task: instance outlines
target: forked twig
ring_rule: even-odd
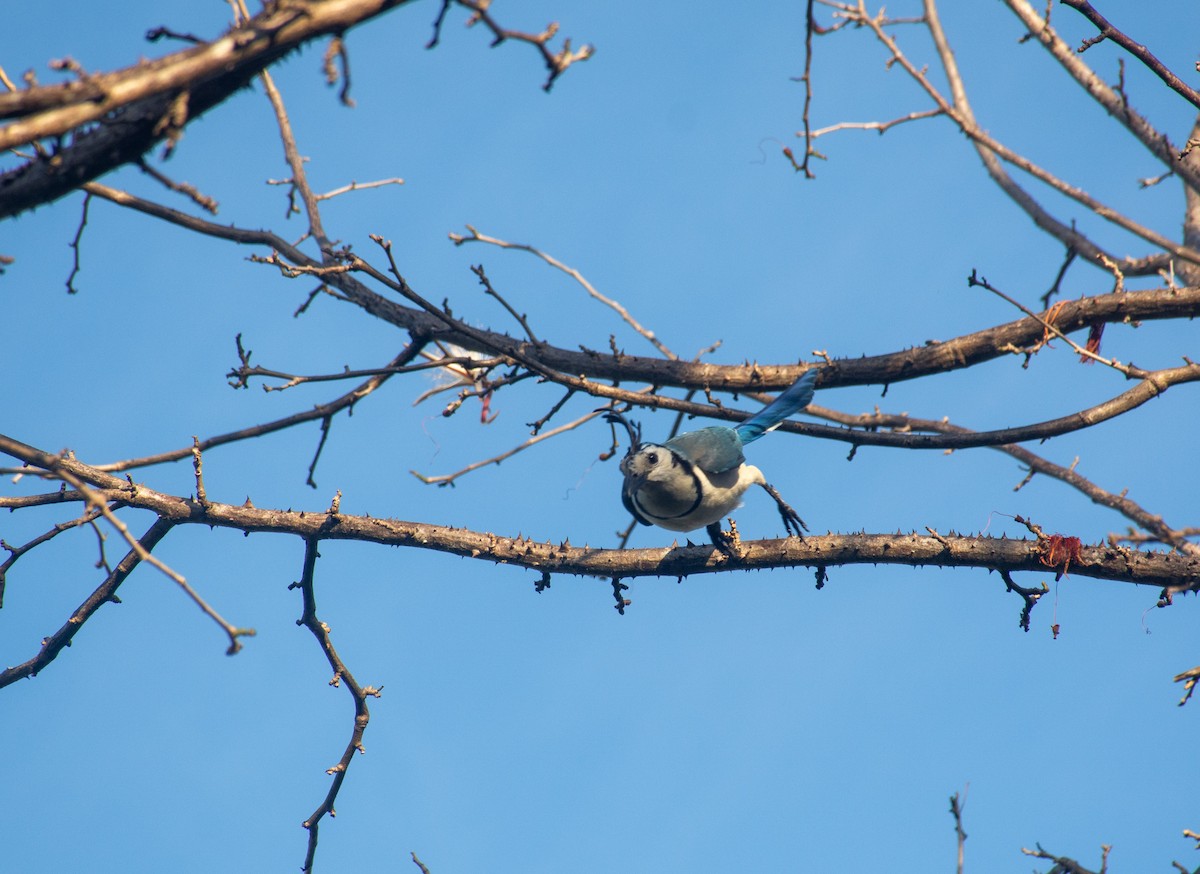
[[[301,580],[288,587],[301,590],[303,601],[302,617],[295,624],[308,628],[317,640],[333,672],[329,685],[335,687],[344,683],[354,702],[355,715],[350,739],[338,763],[325,772],[334,778],[323,801],[302,824],[308,831],[308,844],[302,871],[309,872],[313,870],[320,820],[326,815],[335,816],[334,804],[355,753],[365,753],[362,739],[370,718],[367,697],[380,697],[383,687],[360,686],[342,660],[332,642],[329,626],[320,620],[316,611],[314,576],[319,544],[318,538],[307,538]],[[336,515],[336,500],[330,511],[331,515]]]

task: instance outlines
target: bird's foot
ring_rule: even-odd
[[[786,502],[775,488],[769,484],[762,482],[762,486],[775,501],[785,526],[786,536],[795,536],[804,540],[802,532],[808,530],[807,526],[792,507]]]
[[[730,518],[730,531],[726,532],[721,527],[719,522],[714,522],[707,526],[706,530],[715,546],[730,559],[739,560],[743,554],[742,546],[736,523]]]

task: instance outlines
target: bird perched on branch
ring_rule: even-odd
[[[755,466],[746,464],[742,448],[811,403],[818,371],[811,369],[761,411],[735,427],[712,426],[679,435],[661,444],[641,442],[641,430],[616,411],[605,414],[605,420],[625,426],[631,444],[619,466],[625,478],[622,488],[622,502],[640,524],[657,526],[684,533],[704,526],[717,547],[729,553],[732,538],[721,530],[720,520],[740,505],[744,494],[751,485],[759,485],[775,500],[788,534],[802,537],[803,521]]]

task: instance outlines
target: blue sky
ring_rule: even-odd
[[[317,854],[320,871],[405,870],[412,850],[435,872],[823,871],[883,865],[894,871],[953,871],[955,847],[947,797],[965,793],[968,871],[1029,871],[1034,842],[1098,868],[1100,844],[1111,844],[1114,870],[1163,870],[1192,853],[1180,830],[1196,827],[1197,769],[1174,745],[1193,732],[1196,703],[1180,710],[1172,675],[1197,663],[1192,599],[1155,611],[1156,590],[1030,573],[1019,582],[1051,585],[1026,635],[1016,626],[1020,603],[993,573],[892,567],[834,567],[822,592],[807,569],[632,582],[630,610],[616,616],[607,582],[561,578],[537,595],[533,573],[412,550],[326,542],[316,574],[319,611],[358,681],[385,687]],[[475,324],[516,329],[468,270],[475,263],[551,343],[653,351],[568,279],[525,254],[448,242],[463,226],[544,249],[582,272],[686,358],[721,340],[710,360],[782,362],[889,352],[1018,318],[1008,305],[965,283],[972,268],[1031,306],[1052,282],[1063,253],[989,183],[966,139],[944,120],[822,138],[817,180],[801,181],[778,155],[801,125],[803,5],[538,2],[494,5],[506,26],[533,31],[551,20],[598,51],[543,94],[541,60],[525,45],[495,47],[453,12],[437,49],[424,51],[438,3],[414,3],[350,34],[354,110],[322,83],[318,45],[276,68],[315,190],[399,175],[406,184],[329,200],[325,227],[366,255],[374,232],[391,239],[412,286]],[[242,653],[227,659],[220,632],[163,577],[143,567],[42,676],[3,690],[0,743],[11,752],[0,809],[10,870],[298,870],[304,855],[302,821],[319,804],[349,734],[352,711],[308,632],[296,626],[302,544],[286,538],[192,529],[173,532],[157,552],[233,622],[258,628]],[[0,250],[19,259],[0,280],[5,434],[95,463],[159,451],[311,407],[341,393],[327,384],[267,394],[227,387],[237,332],[262,365],[306,374],[386,364],[406,338],[331,300],[291,318],[310,288],[246,261],[249,250],[187,234],[94,202],[75,296],[64,292],[81,199],[77,195],[3,225]],[[626,522],[606,428],[581,429],[439,490],[408,473],[444,474],[518,444],[561,393],[532,385],[497,395],[486,427],[472,404],[445,420],[439,400],[411,406],[429,381],[396,379],[335,424],[311,490],[303,481],[319,435],[315,425],[205,454],[206,489],[214,501],[323,510],[340,489],[343,510],[611,547]],[[1043,477],[1014,493],[1025,472],[1000,452],[917,453],[865,448],[848,464],[844,445],[775,434],[752,446],[752,459],[816,531],[950,530],[1024,536],[1015,513],[1092,543],[1126,526],[1114,513]],[[1183,214],[1178,184],[1141,191],[1136,180],[1162,170],[1067,81],[1001,4],[946,4],[942,14],[982,127],[1070,181],[1174,238]],[[1063,415],[1124,391],[1119,374],[1083,365],[1060,343],[1023,370],[1017,357],[912,383],[819,392],[815,403],[849,412],[902,411],[985,430]],[[1184,385],[1124,418],[1032,448],[1182,526],[1196,524],[1195,388]],[[302,235],[280,189],[263,183],[288,175],[263,95],[255,87],[193,124],[165,170],[220,200],[220,221]],[[0,62],[12,78],[68,54],[90,69],[111,69],[166,50],[140,37],[157,24],[209,36],[224,28],[227,5],[136,2],[51,16],[30,4],[7,13]],[[4,663],[24,662],[97,583],[95,534],[79,530],[24,558],[11,571],[0,626]],[[818,39],[813,124],[891,119],[929,104],[864,31]],[[1101,7],[1184,77],[1194,77],[1196,6],[1122,2]],[[1195,325],[1108,326],[1104,352],[1150,369],[1197,356]],[[1129,61],[1126,87],[1135,106],[1182,143],[1195,113]],[[1122,254],[1145,252],[1077,207],[1047,196],[1045,203]],[[780,537],[775,507],[758,494],[736,515],[743,537]],[[23,543],[65,516],[48,509],[0,518],[0,538]],[[174,464],[136,475],[158,489],[190,493],[191,466]],[[1078,264],[1063,285],[1066,297],[1108,291],[1108,275]],[[181,207],[135,169],[103,181]],[[909,27],[899,37],[918,65],[936,63],[927,39]],[[1084,56],[1110,82],[1120,54],[1103,44]],[[1059,6],[1054,21],[1074,43],[1090,31]],[[668,544],[670,533],[639,528],[631,545]],[[643,414],[648,437],[667,432],[668,417]],[[582,415],[595,403],[578,397],[563,414]],[[32,492],[37,484],[4,482],[4,494]]]

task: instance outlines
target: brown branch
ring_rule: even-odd
[[[253,75],[310,40],[342,32],[402,4],[406,0],[346,0],[337,4],[315,0],[290,0],[285,4],[271,4],[251,19],[241,22],[218,38],[189,47],[157,59],[145,61],[111,73],[89,74],[65,83],[21,89],[0,94],[0,119],[18,119],[0,130],[0,149],[9,149],[69,131],[103,119],[111,113],[149,99],[240,75],[244,84]]]
[[[671,360],[677,360],[678,356],[662,343],[653,331],[645,327],[621,304],[598,291],[578,270],[567,265],[551,255],[531,245],[511,242],[480,233],[470,224],[466,225],[469,235],[450,233],[449,237],[456,246],[461,246],[467,243],[477,242],[496,246],[500,248],[526,252],[538,257],[546,263],[572,277],[593,298],[616,312],[626,324],[655,347],[662,355]]]
[[[1060,0],[1063,4],[1078,11],[1089,21],[1096,26],[1099,32],[1098,37],[1088,41],[1087,47],[1102,39],[1107,39],[1120,46],[1140,61],[1169,87],[1200,110],[1200,93],[1186,84],[1168,68],[1144,45],[1136,42],[1119,29],[1114,26],[1086,0]],[[1086,47],[1081,47],[1077,52],[1082,53]]]
[[[115,514],[109,506],[109,499],[99,495],[72,472],[66,469],[63,463],[64,459],[60,458],[47,469],[47,475],[59,479],[73,486],[87,506],[96,510],[120,533],[141,561],[148,562],[177,584],[184,593],[211,619],[219,626],[229,639],[228,655],[235,655],[242,647],[240,638],[255,636],[256,632],[253,628],[239,628],[228,622],[189,584],[185,578],[145,549],[130,534],[128,528]],[[201,508],[206,508],[208,503],[201,494],[197,502]],[[196,472],[197,483],[202,485],[200,468],[197,463]]]
[[[83,234],[88,222],[89,207],[93,196],[90,192],[85,193],[81,208],[81,218],[75,236],[69,245],[72,250],[73,260],[72,268],[66,282],[66,286],[68,294],[76,294],[77,290],[74,285],[74,281],[81,270],[80,247]]]
[[[1104,82],[1050,26],[1048,21],[1026,0],[1003,0],[1022,22],[1031,34],[1085,91],[1113,117],[1124,126],[1164,165],[1180,175],[1189,187],[1200,190],[1200,169],[1178,160],[1179,151],[1166,135],[1157,130],[1128,104],[1121,94]]]
[[[362,739],[370,718],[367,697],[380,697],[383,687],[361,687],[347,668],[333,645],[329,627],[317,617],[314,584],[315,563],[319,555],[317,538],[306,538],[302,578],[288,588],[300,588],[303,599],[303,613],[297,624],[308,628],[317,640],[333,672],[329,685],[335,687],[344,683],[354,702],[354,720],[350,739],[339,762],[325,772],[334,778],[323,801],[301,825],[309,831],[306,856],[302,870],[307,873],[312,871],[318,839],[319,822],[326,815],[335,816],[334,804],[355,753],[365,753]],[[335,519],[337,512],[332,507],[328,518]]]
[[[575,51],[571,50],[570,38],[564,40],[561,50],[556,53],[547,48],[549,43],[557,33],[559,25],[551,22],[542,33],[534,34],[503,28],[492,16],[489,11],[491,0],[445,0],[434,22],[434,33],[425,48],[432,48],[438,45],[443,24],[452,2],[472,12],[467,22],[468,28],[481,22],[493,35],[492,47],[496,46],[509,39],[533,45],[539,52],[549,71],[549,76],[542,89],[549,92],[558,78],[574,63],[585,61],[594,54],[594,47],[588,44]]]
[[[1102,846],[1104,864],[1099,872],[1095,872],[1088,869],[1075,860],[1068,857],[1054,855],[1044,850],[1040,844],[1036,844],[1036,849],[1032,850],[1022,847],[1021,852],[1026,855],[1041,859],[1053,861],[1056,866],[1051,870],[1057,874],[1104,874],[1106,867],[1107,858],[1110,847],[1106,845]]]
[[[52,455],[0,434],[0,450],[51,476],[70,474],[92,485],[98,498],[148,510],[176,524],[197,524],[255,532],[272,532],[305,538],[348,540],[425,549],[541,571],[612,579],[650,576],[673,577],[740,569],[876,563],[916,566],[979,567],[996,570],[1046,572],[1045,549],[1042,541],[960,535],[880,534],[832,535],[743,542],[737,559],[709,546],[677,546],[632,550],[615,550],[547,543],[418,522],[325,512],[285,511],[210,502],[202,507],[197,501],[126,482],[73,459]],[[1141,551],[1111,544],[1081,545],[1071,564],[1072,578],[1085,577],[1173,588],[1200,586],[1200,556]],[[8,509],[11,499],[0,497],[0,509]]]
[[[415,341],[392,361],[390,365],[352,390],[328,403],[316,405],[311,409],[269,422],[203,439],[195,444],[152,455],[95,465],[94,469],[106,472],[116,472],[134,469],[191,458],[195,446],[204,451],[217,446],[257,437],[316,420],[326,421],[343,410],[352,408],[357,402],[373,392],[419,352],[423,344]],[[0,474],[17,473],[21,470],[0,468]]]
[[[1174,682],[1184,682],[1184,693],[1182,699],[1178,702],[1178,706],[1185,706],[1192,696],[1200,678],[1200,665],[1176,675],[1173,679]]]
[[[352,181],[348,184],[324,193],[315,195],[317,202],[327,200],[347,193],[372,189],[390,185],[405,185],[404,179],[397,177],[384,179],[361,183]]]
[[[177,140],[184,125],[200,117],[250,83],[253,77],[308,42],[327,36],[342,37],[352,27],[376,17],[409,0],[292,0],[270,4],[255,17],[240,22],[220,37],[115,72],[85,75],[66,83],[0,92],[0,119],[15,119],[0,129],[0,151],[75,132],[69,144],[0,175],[0,219],[51,201],[115,168],[137,160],[159,142]],[[546,88],[571,65],[592,54],[590,45],[572,53],[568,40],[557,54],[545,47],[551,33],[533,36],[500,28],[483,8],[479,17],[501,39],[516,39],[535,43],[551,71]],[[470,9],[485,6],[461,1]]]
[[[953,102],[948,101],[932,84],[923,69],[919,70],[900,50],[894,39],[873,19],[867,18],[863,21],[892,54],[893,58],[974,143],[989,172],[1001,187],[1042,227],[1089,258],[1106,257],[1121,264],[1122,271],[1128,275],[1157,271],[1163,265],[1145,260],[1117,259],[1106,253],[1084,236],[1053,219],[994,162],[998,157],[1027,173],[1056,191],[1076,201],[1104,219],[1185,261],[1200,263],[1199,253],[1135,222],[1092,197],[1081,189],[1065,182],[998,141],[979,126],[970,107],[956,62],[941,27],[934,0],[925,0],[926,19],[951,87]]]
[[[468,356],[444,356],[414,365],[390,365],[378,368],[349,370],[327,374],[300,375],[257,366],[243,365],[228,372],[225,377],[235,380],[229,384],[235,387],[245,387],[251,378],[278,379],[286,381],[281,385],[262,385],[263,390],[267,392],[281,391],[308,383],[345,380],[384,375],[394,375],[436,369],[450,368],[466,373],[475,370],[486,370],[504,363],[502,358],[481,359]]]
[[[0,671],[0,689],[20,679],[35,676],[58,656],[64,648],[70,646],[72,639],[104,603],[119,601],[115,593],[142,560],[143,555],[148,555],[167,533],[173,528],[175,523],[159,517],[116,566],[59,630],[44,639],[40,650],[37,654],[22,664]]]
[[[377,16],[406,0],[346,0],[337,4],[315,0],[292,0],[285,4],[270,4],[264,11],[212,41],[114,72],[94,75],[63,84],[28,88],[0,95],[0,117],[17,119],[0,130],[0,148],[6,149],[75,131],[73,139],[51,156],[36,158],[0,176],[0,218],[15,215],[40,204],[51,202],[85,182],[140,157],[160,141],[178,135],[177,98],[187,91],[186,121],[192,122],[248,84],[255,75],[309,41],[340,32]]]
[[[1200,555],[1200,545],[1191,543],[1187,538],[1198,533],[1200,529],[1175,529],[1167,525],[1161,516],[1151,513],[1123,494],[1115,494],[1102,488],[1077,472],[1074,465],[1067,467],[1056,464],[1023,447],[1010,444],[1001,444],[988,447],[1009,455],[1023,463],[1030,473],[1017,487],[1018,491],[1036,474],[1042,474],[1060,480],[1083,494],[1096,503],[1114,510],[1151,534],[1147,536],[1120,538],[1110,535],[1110,541],[1128,540],[1135,543],[1154,541],[1164,543],[1182,551]],[[905,415],[878,413],[859,415],[848,415],[813,404],[806,408],[808,414],[853,427],[868,429],[886,428],[902,432],[921,431],[937,433],[975,433],[968,429],[944,420],[922,419]]]
[[[182,194],[187,197],[198,206],[213,215],[217,214],[219,204],[215,199],[203,194],[194,186],[188,183],[177,182],[144,160],[140,160],[136,163],[142,171],[169,190]]]
[[[803,130],[796,135],[803,137],[804,149],[804,157],[799,163],[795,161],[790,149],[785,147],[784,154],[790,160],[795,171],[804,173],[805,179],[814,179],[815,175],[810,168],[810,158],[820,157],[813,146],[816,136],[811,132],[810,113],[813,96],[812,78],[813,44],[813,36],[820,28],[815,19],[814,12],[814,0],[807,0],[805,14],[805,38],[804,42],[805,56],[804,70],[799,80],[804,83],[805,93],[802,114]]]
[[[660,386],[704,387],[723,392],[782,390],[791,385],[806,368],[801,365],[720,365],[704,362],[606,354],[591,350],[575,351],[542,344],[536,346],[499,333],[474,328],[467,333],[447,326],[446,318],[401,305],[376,293],[352,275],[337,272],[324,278],[341,291],[349,301],[379,319],[432,339],[441,339],[475,351],[491,352],[536,362],[540,373],[547,369],[599,379],[641,381]],[[924,346],[888,354],[832,360],[822,374],[820,387],[894,383],[969,366],[1012,353],[1013,347],[1033,345],[1044,335],[1044,325],[1035,318],[1026,318],[944,341],[927,341]],[[1056,313],[1055,325],[1066,334],[1102,322],[1190,318],[1200,315],[1200,285],[1084,297],[1067,303]],[[321,264],[273,233],[232,227],[198,218],[93,182],[86,189],[110,201],[200,233],[238,243],[263,246],[280,253],[292,263],[319,270]],[[373,267],[370,276],[382,277]]]
[[[962,812],[965,801],[961,799],[959,793],[955,792],[950,798],[950,810],[954,819],[957,850],[957,864],[956,868],[957,874],[963,874],[964,856],[964,845],[967,837],[962,824]]]
[[[813,131],[807,135],[811,140],[836,132],[847,130],[873,130],[882,135],[895,126],[915,121],[942,116],[944,112],[940,109],[934,109],[911,112],[905,115],[883,122],[874,121],[866,122],[841,122]]]
[[[538,433],[514,447],[485,459],[474,462],[451,474],[439,475],[426,475],[414,470],[408,471],[423,483],[444,486],[449,485],[462,476],[493,464],[498,465],[503,461],[542,442],[576,429],[600,415],[600,411],[594,411],[563,425],[542,433]]]
[[[299,152],[290,121],[282,96],[275,84],[273,78],[266,69],[258,75],[275,115],[286,159],[292,174],[290,181],[293,189],[300,197],[304,205],[309,224],[308,234],[315,240],[327,260],[330,256],[331,243],[325,233],[317,199],[308,182],[303,159]]]
[[[90,524],[101,515],[100,510],[93,508],[75,519],[65,522],[57,523],[48,531],[19,546],[13,546],[0,539],[0,547],[9,552],[9,556],[0,566],[0,609],[3,605],[7,574],[16,561],[26,554],[64,532],[85,524]],[[82,497],[76,492],[73,497],[67,498],[68,493],[65,489],[51,496],[42,496],[56,498],[56,503],[65,500],[78,500]],[[31,501],[23,506],[36,506]]]

